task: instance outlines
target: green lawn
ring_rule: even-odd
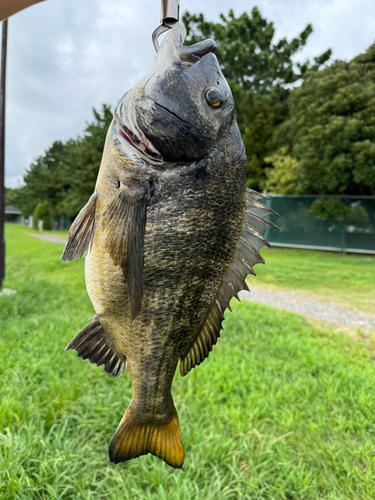
[[[83,261],[60,264],[62,245],[52,244],[26,236],[24,227],[7,226],[8,267],[5,286],[19,291],[15,296],[0,296],[0,499],[74,499],[116,500],[123,499],[247,499],[251,500],[306,499],[373,499],[375,495],[375,366],[366,340],[355,342],[344,335],[316,329],[297,315],[246,302],[234,306],[234,312],[226,315],[225,328],[218,345],[205,362],[184,378],[176,375],[173,390],[187,456],[183,470],[174,470],[151,455],[114,466],[107,459],[108,443],[131,398],[129,375],[115,380],[99,368],[63,349],[93,312],[84,287]],[[273,271],[282,283],[282,265],[277,260],[277,252],[267,252],[269,274]],[[285,279],[285,287],[291,287],[294,283]],[[268,274],[259,273],[264,283]]]
[[[340,303],[345,307],[358,309],[375,314],[375,256],[353,255],[343,255],[339,253],[279,248],[263,248],[262,254],[268,265],[256,267],[257,278],[248,278],[250,287],[265,286],[274,288],[299,289],[305,293],[319,294],[324,299]]]

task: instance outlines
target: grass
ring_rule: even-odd
[[[264,248],[261,253],[267,262],[267,266],[256,266],[257,279],[249,278],[249,285],[254,287],[263,286],[273,288],[298,289],[305,293],[312,293],[320,295],[322,299],[339,303],[345,307],[358,309],[375,315],[375,256],[351,255],[343,255],[339,253],[279,248]]]
[[[73,352],[64,353],[64,347],[93,313],[84,285],[83,261],[60,264],[62,245],[52,244],[26,236],[24,227],[7,226],[8,261],[6,287],[18,290],[17,295],[0,297],[1,338],[0,345],[0,498],[8,500],[60,499],[64,500],[173,499],[247,499],[251,500],[298,499],[373,499],[375,495],[375,423],[373,413],[375,405],[375,366],[366,342],[355,342],[342,334],[334,334],[330,329],[315,329],[300,316],[250,303],[234,304],[234,312],[226,315],[225,328],[218,345],[204,363],[184,378],[176,375],[173,392],[180,419],[186,457],[183,470],[173,470],[155,457],[147,456],[119,465],[109,464],[107,457],[108,443],[131,397],[129,374],[114,380],[102,370],[75,356]],[[269,254],[270,266],[280,273],[275,254]]]

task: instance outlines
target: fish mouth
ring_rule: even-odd
[[[123,120],[115,112],[114,117],[117,127],[116,134],[123,139],[128,147],[139,157],[148,163],[159,166],[166,164],[174,163],[177,161],[190,162],[199,158],[195,155],[182,155],[177,152],[168,155],[164,149],[165,144],[158,136],[151,133],[146,132],[142,123],[139,123],[135,112],[135,107],[132,114],[128,115],[128,120],[125,125]],[[170,119],[178,120],[181,128],[188,131],[189,135],[194,134],[194,125],[184,119],[167,107],[157,102],[149,97],[145,99],[153,106],[166,116],[170,116]]]
[[[181,122],[187,125],[192,128],[193,128],[193,125],[187,121],[183,119],[175,113],[166,107],[162,105],[151,99],[150,99],[154,104],[156,106],[164,110],[168,113],[176,118]]]
[[[185,46],[184,43],[186,36],[186,29],[179,23],[176,24],[167,35],[161,46],[164,50],[163,44],[165,44],[165,52],[171,53],[176,51],[171,50],[170,42],[174,45],[174,49],[177,50],[179,60],[184,66],[189,67],[196,63],[202,58],[209,53],[214,53],[217,48],[216,42],[211,38],[198,42],[194,44]]]
[[[155,63],[154,69],[160,69],[164,74],[166,66],[173,66],[173,64],[181,64],[187,68],[193,65],[208,53],[215,53],[218,44],[211,38],[198,42],[194,44],[185,46],[184,43],[186,36],[186,30],[184,26],[177,22],[168,32],[160,46]]]
[[[153,141],[145,137],[146,141],[143,142],[132,140],[130,131],[128,132],[126,128],[120,124],[119,120],[115,116],[115,120],[118,127],[118,134],[126,143],[133,152],[139,157],[145,161],[159,167],[165,164],[175,163],[175,161],[167,158],[160,154]],[[156,103],[150,99],[154,105],[162,109],[169,114],[178,119],[182,123],[191,128],[191,124],[182,119],[177,115],[168,109]],[[195,160],[195,157],[181,157],[180,160],[188,162]],[[150,145],[153,150],[158,152],[159,157],[155,158],[155,154],[150,153]]]
[[[152,95],[153,88],[158,80],[162,81],[168,68],[174,73],[181,73],[216,51],[216,44],[214,40],[208,39],[189,46],[183,46],[186,35],[186,29],[178,22],[166,35],[161,45],[154,65],[150,73],[130,91],[125,94],[116,108],[114,115],[114,119],[117,125],[116,135],[121,142],[135,154],[148,163],[156,165],[178,161],[190,161],[197,156],[193,154],[194,146],[190,144],[185,154],[179,152],[179,145],[175,138],[168,136],[162,124],[170,122],[174,131],[181,137],[184,131],[188,137],[192,137],[198,141],[208,139],[201,136],[189,115],[174,103],[171,107],[169,102],[159,95]],[[156,117],[159,117],[159,123],[155,122]],[[150,92],[147,88],[150,84]]]
[[[212,138],[208,137],[205,129],[199,127],[189,113],[183,112],[179,106],[169,105],[168,99],[160,102],[158,98],[154,99],[148,96],[143,101],[143,106],[138,115],[138,125],[144,135],[162,156],[164,163],[170,165],[178,163],[190,163],[201,159],[206,155],[207,151],[212,144]],[[190,107],[194,111],[195,107]]]
[[[178,46],[180,60],[185,67],[190,67],[196,63],[206,55],[210,53],[215,53],[217,46],[216,42],[212,39],[208,39],[189,46],[180,45]]]

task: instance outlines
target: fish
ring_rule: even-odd
[[[254,273],[253,265],[265,262],[259,253],[261,247],[268,244],[264,236],[266,229],[275,226],[264,216],[274,212],[258,201],[265,196],[246,188],[246,154],[237,123],[233,96],[215,55],[216,43],[211,38],[185,47],[186,30],[177,22],[164,38],[151,71],[120,99],[108,131],[94,193],[73,222],[62,258],[64,262],[80,258],[86,251],[85,266],[86,287],[96,313],[65,349],[75,349],[79,356],[99,366],[114,377],[122,376],[128,366],[132,388],[132,399],[109,445],[109,459],[116,464],[150,453],[176,468],[182,468],[185,456],[178,417],[171,390],[177,365],[182,376],[204,361],[217,343],[230,300],[242,290],[248,290],[245,277]]]

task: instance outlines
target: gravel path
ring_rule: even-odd
[[[356,310],[347,309],[335,303],[323,301],[313,297],[309,297],[297,291],[266,290],[257,288],[251,288],[251,292],[243,291],[239,293],[240,297],[250,301],[261,303],[270,306],[285,309],[320,320],[332,325],[349,328],[360,328],[367,332],[375,329],[375,316]]]
[[[40,234],[26,233],[30,236],[37,238],[41,240],[47,241],[52,243],[56,243],[63,244],[65,245],[67,240],[65,240],[54,235],[50,234]]]

